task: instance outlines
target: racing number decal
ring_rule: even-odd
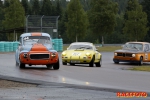
[[[28,37],[24,37],[24,40],[28,40],[30,38]]]
[[[148,54],[146,52],[145,56],[145,60],[149,59],[148,58]]]
[[[72,53],[73,56],[79,56],[81,54],[79,53]]]

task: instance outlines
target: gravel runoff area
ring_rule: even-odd
[[[94,90],[83,89],[73,88],[69,88],[61,86],[57,85],[59,86],[40,86],[32,84],[25,83],[23,82],[11,81],[3,79],[0,79],[0,100],[111,100],[113,99],[118,100],[121,98],[117,98],[115,93],[110,92],[106,92]]]
[[[0,100],[150,100],[150,97],[144,98],[138,98],[134,97],[128,98],[119,98],[116,96],[116,92],[103,91],[87,89],[75,88],[69,88],[61,85],[55,86],[40,86],[32,84],[17,82],[1,79],[0,80]]]
[[[32,84],[30,84],[18,82],[11,81],[0,79],[0,88],[6,88],[19,87],[36,87],[36,85]]]

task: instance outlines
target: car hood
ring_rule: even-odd
[[[70,55],[77,55],[75,56],[79,55],[77,56],[83,56],[87,53],[93,54],[95,52],[91,50],[87,50],[79,49],[77,50],[67,50],[62,52],[64,52],[68,55],[72,56]]]
[[[23,45],[21,49],[23,50],[21,51],[29,51],[27,52],[32,51],[48,51],[49,49],[49,51],[52,50],[53,50],[51,45],[49,44],[43,44],[45,45],[41,44],[35,43],[37,44],[29,45]]]
[[[121,49],[119,50],[115,50],[115,52],[120,52],[120,53],[124,52],[129,53],[136,53],[143,52],[135,49]]]

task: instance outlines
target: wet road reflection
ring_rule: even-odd
[[[37,80],[49,82],[65,83],[69,84],[73,84],[89,86],[101,87],[114,88],[122,89],[137,90],[149,91],[150,93],[150,80],[149,82],[150,76],[149,78],[150,74],[149,72],[138,72],[126,70],[121,70],[123,69],[131,67],[136,65],[127,64],[129,63],[114,64],[112,60],[113,54],[112,52],[104,52],[102,53],[103,57],[102,67],[88,67],[88,65],[77,65],[73,66],[67,65],[62,65],[61,62],[61,58],[60,61],[60,68],[59,70],[47,69],[46,66],[42,65],[34,66],[28,66],[24,69],[20,69],[19,67],[15,66],[15,57],[14,53],[4,54],[0,54],[0,75],[4,75],[14,77],[26,79]]]

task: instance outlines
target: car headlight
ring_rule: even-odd
[[[117,53],[114,53],[115,56],[117,56]]]
[[[28,56],[27,52],[26,54],[25,52],[23,55],[24,58],[27,58]]]
[[[65,56],[66,54],[66,52],[62,52],[62,55]]]
[[[135,57],[135,54],[132,54],[132,57]]]
[[[91,54],[87,52],[86,55],[86,56],[90,56]]]
[[[52,58],[53,57],[56,57],[56,53],[51,53]]]

